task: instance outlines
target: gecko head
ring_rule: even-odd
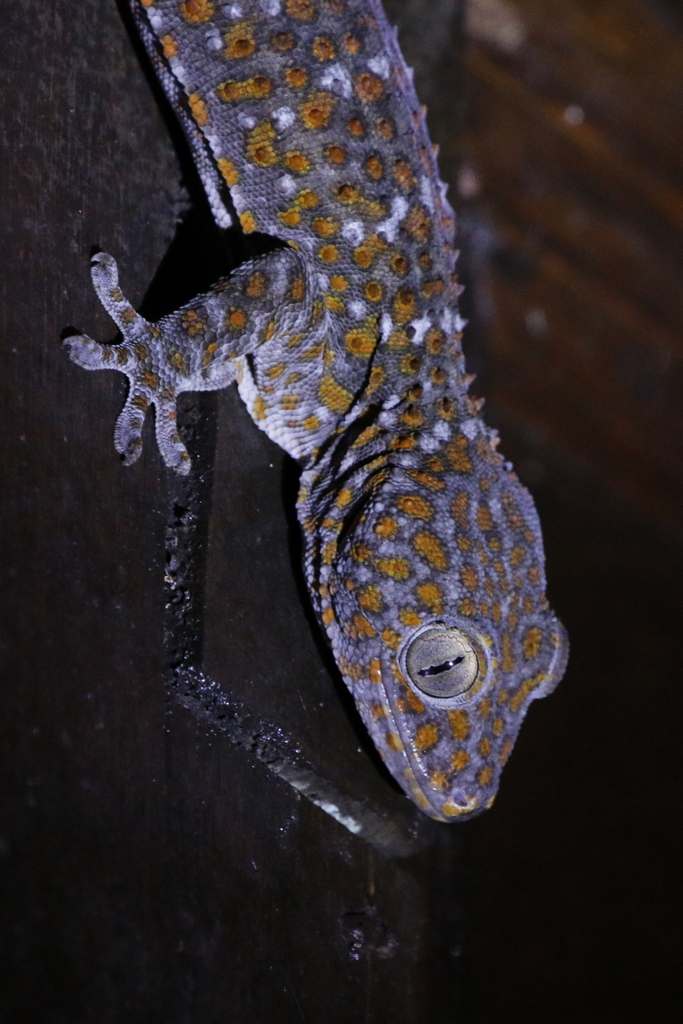
[[[551,692],[564,672],[568,649],[565,631],[546,601],[542,546],[533,502],[512,472],[487,468],[485,479],[469,487],[461,477],[446,476],[442,487],[438,477],[396,469],[369,494],[339,545],[325,581],[330,610],[324,618],[340,668],[377,747],[393,775],[422,811],[442,821],[462,820],[491,807],[501,775],[530,702]]]

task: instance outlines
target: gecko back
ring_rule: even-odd
[[[116,368],[130,377],[130,394],[117,425],[114,442],[128,463],[138,457],[143,416],[155,404],[158,445],[167,464],[184,473],[190,460],[174,423],[178,392],[221,388],[235,380],[255,423],[303,465],[298,510],[306,541],[305,566],[311,597],[342,673],[382,756],[408,795],[431,816],[448,821],[489,807],[528,703],[556,685],[567,661],[565,632],[547,607],[540,531],[531,499],[496,449],[497,436],[483,424],[464,369],[453,242],[454,222],[409,73],[378,0],[251,0],[229,5],[205,0],[130,0],[154,66],[185,128],[217,222],[225,227],[233,205],[244,232],[264,232],[280,240],[282,247],[244,266],[159,324],[148,324],[131,309],[120,291],[114,261],[103,254],[95,260],[92,279],[125,339],[120,346],[100,346],[84,336],[68,339],[72,358],[85,368]]]

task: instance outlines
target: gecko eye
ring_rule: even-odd
[[[419,690],[432,697],[448,698],[463,694],[473,686],[480,672],[480,663],[474,646],[465,634],[456,628],[441,626],[436,626],[422,632],[408,648],[405,664],[411,681]]]

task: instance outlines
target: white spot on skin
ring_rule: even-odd
[[[281,0],[261,0],[260,7],[264,14],[273,16],[279,14],[281,10]]]
[[[444,440],[448,439],[451,435],[452,431],[448,423],[441,419],[435,426],[433,430],[434,435]]]
[[[390,69],[388,60],[386,56],[381,55],[370,59],[367,63],[368,68],[383,79],[387,79],[390,73]]]
[[[238,123],[243,127],[248,129],[252,129],[256,124],[256,119],[242,112],[240,112],[237,117]]]
[[[231,19],[236,19],[242,17],[243,12],[241,7],[236,4],[232,4],[226,5],[223,8],[224,13]]]
[[[430,210],[433,214],[435,211],[435,206],[434,197],[429,178],[423,177],[420,183],[420,194],[423,202]]]
[[[282,133],[296,121],[296,114],[289,108],[284,106],[277,110],[271,115],[276,124],[278,131]]]
[[[296,183],[292,176],[288,175],[284,175],[276,181],[276,188],[285,195],[291,195],[296,191],[297,187]]]
[[[217,29],[211,29],[206,35],[206,45],[209,50],[213,52],[220,50],[222,46],[220,35]]]
[[[459,313],[456,313],[454,319],[454,324],[456,332],[461,332],[466,326],[468,322],[467,320],[462,318]]]
[[[179,62],[177,58],[170,58],[169,64],[170,63],[174,75],[182,84],[186,84],[186,79],[187,75],[185,67],[181,64]]]
[[[149,12],[148,15],[151,25],[155,31],[159,32],[163,31],[164,25],[164,16],[157,12]]]
[[[392,201],[391,214],[389,218],[377,225],[377,234],[381,232],[386,236],[388,242],[393,244],[397,236],[400,222],[405,216],[408,210],[408,201],[403,197],[395,197]]]
[[[353,301],[348,304],[348,309],[350,317],[355,320],[359,320],[365,317],[367,310],[367,308],[365,304],[359,301]]]
[[[386,312],[382,315],[380,327],[382,342],[386,342],[393,328],[393,322],[390,316]]]
[[[410,325],[414,330],[414,334],[411,340],[413,344],[417,345],[422,344],[425,334],[432,324],[431,320],[427,316],[416,320],[411,321]]]
[[[480,421],[475,418],[464,421],[461,425],[461,431],[469,440],[473,440],[480,430]]]
[[[352,221],[345,224],[344,225],[341,232],[343,237],[353,245],[356,246],[361,243],[365,235],[365,231],[363,223],[359,221]]]
[[[324,274],[318,274],[318,280],[319,284],[322,291],[327,291],[329,288],[329,277]]]
[[[352,91],[352,82],[348,71],[341,64],[334,64],[325,70],[320,79],[320,86],[346,98],[350,98]]]

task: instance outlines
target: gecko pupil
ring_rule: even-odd
[[[423,677],[436,675],[449,670],[456,665],[462,663],[464,660],[464,656],[460,656],[460,657],[442,662],[441,664],[429,666],[429,667],[418,670],[418,674]]]
[[[419,632],[408,648],[405,658],[406,673],[414,687],[427,696],[439,699],[445,699],[462,695],[472,688],[480,673],[480,658],[474,644],[466,634],[457,628],[438,624]]]

